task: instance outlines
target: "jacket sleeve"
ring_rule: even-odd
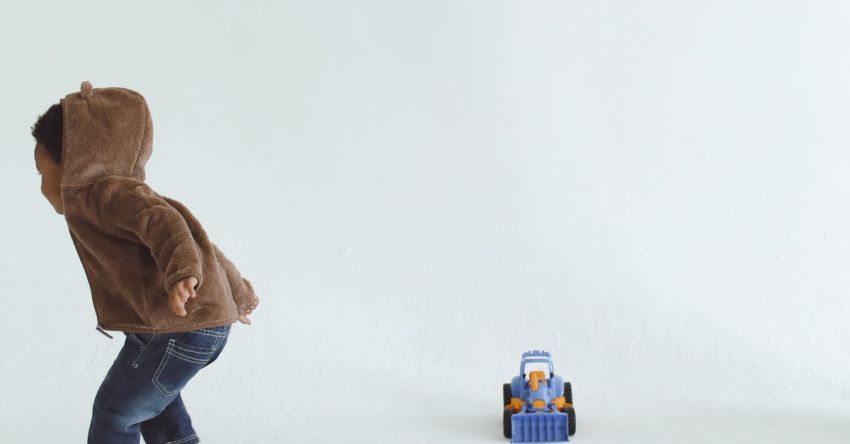
[[[195,290],[203,284],[202,258],[197,244],[183,216],[143,182],[133,181],[103,181],[91,189],[98,194],[92,197],[96,198],[99,218],[106,226],[117,234],[140,244],[147,246],[164,278],[165,291],[169,292],[173,285],[186,277],[193,276],[198,280]]]
[[[248,308],[256,297],[251,282],[247,279],[243,277],[233,262],[228,259],[215,243],[210,242],[213,246],[218,262],[224,270],[228,281],[230,284],[232,294],[240,315]]]

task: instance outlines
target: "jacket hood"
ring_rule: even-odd
[[[150,112],[144,97],[137,92],[124,88],[93,88],[90,82],[83,81],[79,92],[69,94],[60,100],[63,112],[63,147],[60,188],[84,186],[103,176],[115,175],[134,178],[144,182],[145,176],[144,167],[152,152],[152,142],[153,130]]]

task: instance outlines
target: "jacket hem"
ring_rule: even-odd
[[[131,333],[153,333],[157,334],[185,332],[204,328],[208,328],[232,324],[236,322],[238,318],[234,317],[232,318],[215,319],[184,326],[178,326],[167,328],[158,328],[137,324],[111,323],[101,323],[100,327],[105,330],[126,332]]]

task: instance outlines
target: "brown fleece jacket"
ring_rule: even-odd
[[[60,187],[65,216],[71,236],[89,281],[99,329],[132,332],[167,333],[231,324],[248,308],[255,297],[253,286],[209,239],[201,224],[184,205],[173,199],[158,194],[145,183],[145,164],[152,152],[152,121],[146,101],[138,92],[122,88],[93,88],[89,82],[83,82],[80,92],[69,94],[60,101],[64,116],[64,129]],[[196,296],[185,303],[187,315],[183,317],[173,314],[168,304],[168,291],[175,283],[189,276],[197,277]]]

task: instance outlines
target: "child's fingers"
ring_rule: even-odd
[[[185,316],[187,313],[185,309],[185,304],[190,297],[190,293],[185,285],[179,285],[175,287],[175,291],[170,299],[173,304],[172,310],[179,316]]]
[[[188,292],[183,288],[178,288],[174,293],[171,298],[175,303],[183,306],[188,299]]]
[[[184,287],[186,291],[187,299],[196,297],[196,290],[195,290],[191,280],[187,278],[183,281],[182,282]]]
[[[183,279],[174,286],[169,294],[168,303],[171,310],[177,315],[182,317],[188,315],[185,306],[186,301],[190,298],[191,294],[190,290],[187,287],[188,280]]]
[[[187,314],[184,305],[184,300],[177,298],[171,297],[173,298],[169,298],[169,303],[170,307],[175,314],[179,316],[184,316]]]

